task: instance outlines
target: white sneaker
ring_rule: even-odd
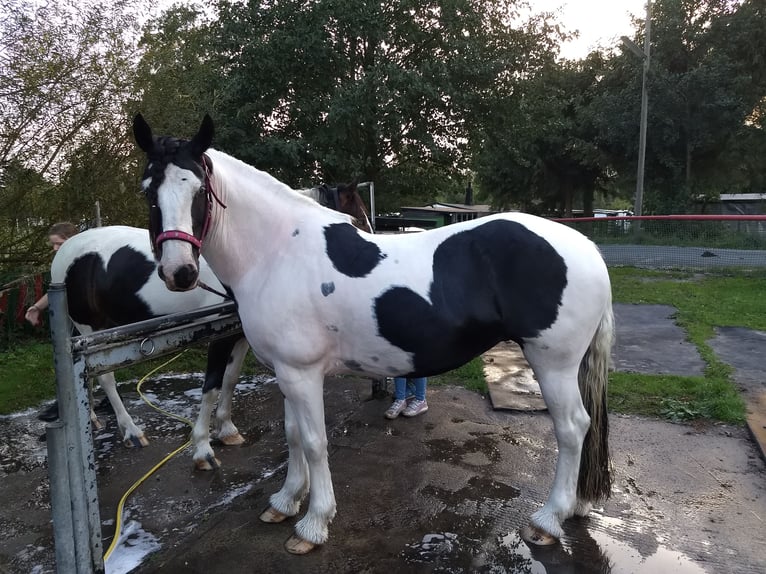
[[[426,400],[421,400],[415,399],[411,401],[407,405],[402,414],[407,417],[413,417],[422,414],[428,410],[428,406]]]
[[[385,411],[384,416],[389,419],[394,419],[398,417],[408,406],[406,400],[394,400],[392,404],[389,409]]]

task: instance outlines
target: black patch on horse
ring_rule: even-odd
[[[221,390],[226,367],[233,361],[232,352],[236,344],[243,336],[238,334],[211,341],[208,346],[208,353],[206,373],[202,390],[203,394],[214,388]]]
[[[133,248],[126,246],[115,251],[106,266],[98,253],[87,253],[73,261],[67,271],[65,280],[70,317],[76,322],[87,325],[96,330],[109,328],[155,317],[147,305],[137,294],[155,270],[155,263]]]
[[[339,223],[326,226],[324,230],[326,245],[326,253],[336,270],[350,277],[359,278],[368,275],[386,255],[382,253],[377,245],[362,238],[355,227],[347,223]]]
[[[567,267],[562,257],[548,242],[519,223],[506,221],[493,221],[448,237],[435,251],[433,258],[433,282],[430,289],[430,303],[407,287],[393,287],[376,299],[374,306],[380,335],[396,346],[414,355],[414,371],[407,376],[429,376],[456,368],[503,340],[512,340],[522,343],[523,339],[535,337],[554,323],[557,317],[563,291],[567,284]]]

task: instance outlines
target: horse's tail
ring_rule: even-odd
[[[610,292],[598,327],[581,362],[578,375],[579,387],[583,404],[591,419],[591,423],[583,444],[578,481],[578,499],[585,501],[592,501],[609,497],[612,481],[608,442],[607,384],[611,361],[611,352],[614,339],[614,319]]]

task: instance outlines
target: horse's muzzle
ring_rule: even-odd
[[[196,287],[199,276],[198,270],[196,266],[192,264],[188,264],[178,267],[169,277],[166,275],[162,266],[158,266],[158,273],[160,277],[165,283],[168,289],[172,291],[187,291]]]

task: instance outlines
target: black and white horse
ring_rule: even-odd
[[[611,482],[607,440],[606,388],[613,329],[610,280],[597,246],[571,227],[522,213],[504,213],[411,235],[371,235],[353,228],[348,217],[312,203],[272,177],[212,147],[213,125],[208,115],[191,141],[155,136],[140,114],[133,122],[135,139],[148,158],[142,184],[148,202],[155,254],[169,290],[192,290],[199,280],[201,254],[236,298],[245,335],[258,358],[274,368],[285,402],[285,425],[289,454],[286,480],[260,519],[273,523],[297,514],[302,500],[311,490],[308,511],[285,546],[292,553],[304,553],[328,540],[328,526],[337,511],[328,461],[323,398],[324,375],[346,373],[380,376],[428,376],[454,369],[503,340],[516,340],[535,373],[554,424],[559,451],[551,492],[545,504],[532,515],[523,537],[538,544],[551,543],[563,535],[562,521],[574,515],[587,515],[593,501],[609,495]]]
[[[110,226],[85,230],[66,241],[57,252],[51,268],[52,282],[66,284],[70,317],[80,332],[85,335],[103,329],[173,313],[192,311],[201,307],[222,303],[224,288],[207,266],[204,259],[200,260],[200,280],[213,290],[197,289],[186,292],[170,292],[159,277],[148,230],[124,226]],[[196,469],[210,470],[220,465],[210,444],[209,420],[215,408],[215,435],[223,445],[240,445],[244,440],[231,418],[234,389],[249,347],[244,337],[234,335],[210,343],[200,411],[192,431],[193,457]],[[355,184],[339,184],[335,186],[324,185],[299,191],[302,195],[324,205],[351,215],[358,228],[371,231],[369,219]],[[114,373],[108,373],[97,377],[114,410],[119,430],[126,446],[146,446],[149,440],[127,411],[117,391]]]
[[[224,297],[202,288],[181,293],[168,291],[158,274],[147,230],[124,226],[109,226],[86,230],[68,239],[55,254],[51,269],[52,283],[65,283],[70,318],[81,333],[86,335],[96,331],[168,314],[189,311],[224,302]],[[231,420],[232,395],[249,346],[243,337],[234,335],[210,343],[201,409],[192,433],[195,465],[202,469],[214,468],[217,463],[210,445],[209,422],[220,391],[220,400],[216,413],[217,438],[225,445],[241,444],[244,440]],[[114,373],[108,373],[97,377],[114,410],[118,426],[126,446],[147,446],[148,440],[127,411],[117,391]],[[220,293],[225,290],[202,259],[200,265],[200,280]]]

